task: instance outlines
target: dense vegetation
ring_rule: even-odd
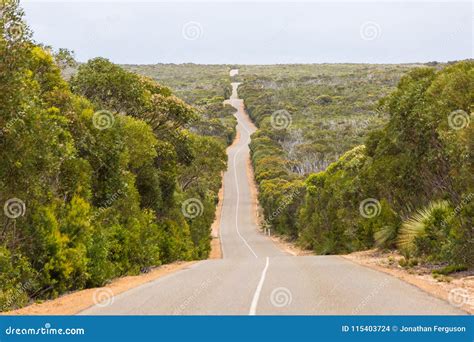
[[[165,65],[119,66],[99,57],[77,67],[67,51],[54,52],[34,42],[15,2],[6,3],[0,25],[0,201],[3,210],[0,221],[0,310],[15,308],[35,299],[51,298],[68,291],[102,285],[114,277],[146,271],[151,267],[174,261],[206,258],[210,250],[210,226],[213,221],[221,173],[226,167],[225,149],[235,136],[233,109],[221,104],[230,93],[229,66]],[[238,78],[244,82],[239,91],[260,130],[252,136],[251,150],[260,199],[268,225],[320,254],[342,253],[374,247],[398,248],[409,258],[450,264],[451,269],[463,269],[474,264],[473,205],[473,130],[471,122],[474,100],[474,62],[465,61],[446,66],[396,65],[390,66],[354,65],[242,66]]]
[[[71,64],[68,54],[61,50],[55,54],[32,41],[30,32],[22,20],[22,11],[12,2],[6,5],[0,28],[0,198],[3,210],[0,216],[0,310],[22,306],[32,299],[50,298],[71,290],[102,285],[114,277],[146,271],[150,267],[173,261],[206,258],[210,250],[210,227],[214,217],[221,172],[226,168],[226,144],[233,137],[232,120],[223,117],[229,113],[221,106],[208,113],[194,108],[174,95],[170,89],[149,78],[127,71],[105,59],[96,58],[79,67],[68,83],[61,77],[61,68]],[[214,124],[215,130],[199,128]]]
[[[251,150],[256,179],[259,186],[259,199],[266,218],[271,217],[271,222],[267,221],[279,233],[285,234],[294,239],[298,238],[297,217],[305,189],[303,181],[311,173],[325,170],[330,163],[334,162],[346,151],[362,143],[369,132],[383,126],[388,117],[378,108],[378,101],[394,89],[400,77],[415,66],[409,65],[328,65],[245,66],[241,68],[239,78],[243,83],[239,88],[239,95],[244,99],[249,114],[260,129],[252,136]],[[283,202],[286,210],[278,210]]]
[[[474,263],[473,202],[473,127],[469,124],[474,103],[474,62],[464,61],[441,68],[418,66],[402,77],[395,90],[393,86],[406,66],[280,66],[240,70],[245,82],[240,92],[260,129],[253,137],[251,149],[256,179],[260,188],[259,198],[269,225],[296,240],[303,246],[321,254],[344,253],[373,247],[398,248],[408,257],[415,257],[420,260],[470,266]]]
[[[200,120],[193,123],[191,129],[200,134],[226,138],[227,143],[232,142],[235,136],[236,119],[232,114],[236,111],[229,105],[222,106],[223,101],[230,97],[232,89],[229,73],[230,66],[224,65],[168,64],[156,64],[154,65],[124,65],[123,67],[126,69],[153,79],[173,89],[176,94],[185,101],[193,106],[199,114]]]
[[[315,65],[244,66],[240,70],[240,77],[245,81],[239,88],[239,95],[245,99],[249,114],[259,127],[258,139],[266,137],[278,143],[288,163],[289,172],[302,175],[323,170],[346,151],[362,143],[369,132],[382,126],[387,121],[387,117],[378,107],[378,101],[393,90],[401,76],[416,65],[362,65],[340,64],[326,65]]]

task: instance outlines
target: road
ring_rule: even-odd
[[[259,232],[253,218],[250,182],[246,169],[249,153],[250,136],[256,129],[245,114],[243,101],[238,98],[237,91],[238,83],[233,83],[234,90],[229,102],[237,111],[239,141],[228,149],[229,160],[228,169],[224,176],[224,198],[220,226],[220,234],[223,259],[202,261],[190,267],[138,287],[116,296],[105,306],[97,305],[80,313],[90,315],[278,315],[367,314],[404,315],[428,314],[432,315],[465,314],[464,312],[439,299],[433,297],[417,288],[389,275],[355,264],[338,256],[292,256],[282,251],[268,238]]]

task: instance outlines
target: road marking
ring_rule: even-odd
[[[259,299],[261,291],[262,290],[266,275],[269,265],[269,257],[266,257],[266,264],[263,270],[261,277],[254,294],[249,313],[249,315],[256,315],[256,312]]]
[[[245,143],[241,146],[237,150],[234,155],[233,162],[233,167],[235,183],[237,195],[236,208],[235,222],[237,234],[251,252],[255,257],[255,258],[259,258],[255,252],[251,247],[244,237],[241,234],[239,230],[238,219],[239,206],[240,198],[240,194],[238,178],[237,176],[236,161],[237,156],[242,149],[247,145],[250,139],[248,137]],[[237,109],[237,113],[236,114],[238,121],[243,129],[248,133],[249,133],[241,119],[240,121],[238,115],[239,111],[240,113],[240,108],[236,107],[233,107]]]

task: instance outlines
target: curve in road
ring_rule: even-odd
[[[79,313],[89,315],[252,315],[258,314],[273,315],[364,314],[405,315],[427,314],[431,315],[462,314],[466,313],[443,301],[433,297],[417,288],[391,276],[353,263],[337,256],[292,256],[279,249],[273,242],[258,231],[252,207],[250,180],[247,171],[250,136],[256,129],[245,112],[243,100],[239,99],[237,93],[238,83],[233,83],[233,94],[227,102],[236,108],[237,128],[240,139],[228,149],[229,165],[224,175],[225,189],[221,216],[220,231],[223,259],[202,261],[188,268],[127,291],[107,301],[105,306],[101,303]],[[232,70],[231,75],[238,71]]]

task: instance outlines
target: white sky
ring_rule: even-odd
[[[391,63],[443,61],[473,58],[473,17],[472,2],[357,2],[296,2],[282,1],[274,3],[268,1],[250,2],[214,2],[112,1],[53,1],[30,0],[22,2],[27,22],[33,30],[35,40],[52,46],[56,49],[62,47],[73,49],[79,62],[102,55],[117,63],[145,64],[158,63],[228,63],[249,64],[346,62],[369,63]]]

